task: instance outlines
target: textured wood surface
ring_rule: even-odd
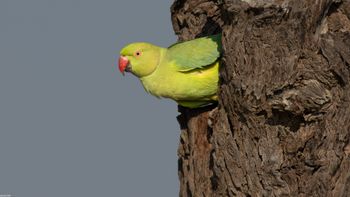
[[[179,160],[180,197],[199,196],[335,196],[343,197],[350,196],[350,85],[350,2],[343,0],[267,0],[263,1],[253,0],[176,0],[171,8],[174,30],[181,40],[187,40],[206,35],[223,32],[223,53],[220,81],[219,106],[195,110],[179,108],[181,114],[178,118],[182,130],[178,152]]]

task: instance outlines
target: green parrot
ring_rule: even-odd
[[[169,98],[175,100],[179,105],[190,108],[198,108],[208,105],[217,101],[217,94],[219,74],[219,59],[221,51],[221,34],[199,38],[192,40],[174,44],[167,48],[163,48],[149,43],[142,42],[132,43],[126,46],[121,50],[119,60],[119,70],[124,76],[124,72],[130,72],[140,79],[146,91],[157,97]]]

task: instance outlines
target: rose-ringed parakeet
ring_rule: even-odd
[[[199,38],[193,40],[177,43],[167,48],[159,47],[149,43],[140,42],[136,43],[132,43],[124,47],[120,52],[119,65],[119,69],[124,75],[124,71],[130,72],[139,78],[143,85],[146,91],[157,97],[171,98],[177,102],[181,106],[192,108],[196,108],[204,106],[217,101],[217,93],[219,73],[219,60],[221,49],[221,34]]]

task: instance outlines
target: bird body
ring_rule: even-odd
[[[191,108],[195,108],[204,106],[217,101],[217,93],[219,73],[219,60],[221,45],[221,35],[216,35],[211,37],[206,37],[175,44],[167,48],[160,47],[147,43],[134,43],[127,46],[121,50],[121,58],[119,61],[119,67],[122,73],[125,70],[131,72],[139,78],[147,92],[157,97],[170,98],[174,100],[180,105]]]

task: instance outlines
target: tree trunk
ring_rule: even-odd
[[[179,107],[181,114],[178,118],[182,130],[178,152],[179,160],[180,197],[200,196],[330,196],[342,197],[350,196],[350,85],[350,2],[342,0],[204,0],[175,0],[171,10],[174,29],[180,40],[187,40],[206,35],[222,32],[223,53],[220,77],[219,104],[216,106],[193,110]]]

